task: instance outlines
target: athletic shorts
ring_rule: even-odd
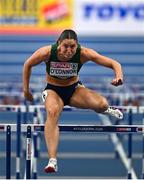
[[[42,99],[45,103],[45,100],[48,94],[47,90],[52,90],[54,91],[60,96],[64,103],[64,105],[69,105],[70,100],[75,91],[78,86],[80,86],[84,87],[84,85],[79,81],[69,86],[56,86],[48,83],[42,94]]]

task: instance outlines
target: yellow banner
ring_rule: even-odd
[[[3,28],[14,28],[14,27],[19,29],[26,28],[30,29],[31,28],[39,29],[58,30],[66,28],[72,28],[73,24],[73,0],[0,0],[0,29]]]

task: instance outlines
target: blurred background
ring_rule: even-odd
[[[102,67],[91,62],[86,63],[82,68],[80,74],[81,81],[88,87],[102,94],[108,98],[110,105],[131,106],[135,106],[139,107],[144,105],[144,31],[144,0],[91,0],[0,0],[0,104],[7,105],[18,105],[25,104],[22,89],[22,73],[23,65],[27,58],[36,50],[41,47],[55,43],[60,33],[65,29],[72,29],[76,31],[81,45],[95,50],[99,53],[114,59],[121,63],[124,73],[124,85],[120,87],[113,87],[110,83],[114,76],[113,72],[109,69]],[[60,147],[60,161],[61,165],[59,173],[50,177],[65,177],[108,178],[125,177],[126,173],[126,169],[124,168],[120,159],[113,158],[114,150],[113,144],[108,141],[109,135],[78,135],[78,138],[70,134],[67,136],[62,135]],[[34,104],[43,104],[41,98],[41,93],[46,84],[45,79],[45,63],[41,64],[33,68],[30,86],[35,99]],[[71,115],[69,119],[70,113],[62,113],[61,121],[74,123],[79,122],[95,122],[99,119],[95,113]],[[15,122],[15,114],[0,112],[0,123],[11,122]],[[140,178],[140,160],[141,154],[139,154],[140,148],[142,144],[136,144],[136,155],[135,162],[136,172]],[[47,178],[42,169],[47,160],[46,156],[41,157],[39,165],[41,169],[39,173],[39,178]],[[0,151],[0,161],[4,163],[3,148]],[[5,170],[1,167],[0,172],[0,176],[4,177]],[[135,139],[136,143],[140,143],[141,138],[136,136]],[[41,145],[43,153],[46,153],[45,144]],[[5,139],[1,138],[3,145],[4,147]],[[139,116],[136,116],[135,120],[139,120]],[[70,158],[66,157],[69,151]],[[31,122],[30,115],[28,120]],[[127,140],[126,136],[123,141]],[[43,114],[43,119],[46,117]],[[111,161],[111,166],[108,165]],[[15,147],[13,151],[15,154]],[[83,155],[81,153],[84,149]],[[75,119],[79,119],[77,122]]]

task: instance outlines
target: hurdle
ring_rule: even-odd
[[[74,125],[66,124],[62,125],[60,124],[59,126],[60,132],[75,132],[94,133],[135,133],[139,133],[143,134],[144,132],[144,126],[140,125],[114,125],[110,126],[98,125]],[[21,124],[21,132],[26,132],[27,134],[27,138],[26,143],[27,141],[26,150],[26,179],[30,179],[31,177],[31,133],[34,132],[43,132],[44,130],[44,124],[40,125],[36,124]],[[0,124],[0,132],[6,132],[6,141],[7,139],[6,146],[6,179],[10,179],[11,177],[11,133],[17,131],[17,124]]]
[[[13,132],[17,132],[17,150],[16,171],[16,178],[19,179],[20,177],[20,133],[27,133],[26,142],[27,142],[26,147],[26,178],[29,179],[31,178],[31,165],[30,167],[31,161],[31,147],[32,139],[31,135],[32,133],[43,132],[44,130],[44,124],[21,124],[20,120],[21,118],[21,112],[30,112],[34,113],[36,109],[43,110],[41,111],[45,110],[43,105],[30,105],[27,107],[23,105],[12,106],[10,105],[0,105],[0,110],[3,111],[9,111],[16,112],[18,113],[17,120],[17,124],[0,124],[0,132],[6,132],[6,140],[7,138],[6,145],[6,178],[10,180],[11,174],[11,170],[10,166],[11,162],[11,133]],[[136,133],[138,134],[142,134],[144,137],[144,124],[142,125],[113,125],[109,126],[101,125],[83,125],[63,124],[59,124],[59,128],[61,132],[72,132],[93,133],[114,133],[127,134],[131,135]],[[119,107],[120,109],[124,108],[123,109],[125,113],[132,111],[134,113],[143,113],[144,107]],[[80,111],[76,108],[66,107],[65,106],[64,111]],[[130,160],[130,165],[131,163],[131,146],[130,144],[128,152],[128,156]],[[35,168],[34,167],[33,178],[36,179],[37,177],[37,172]],[[34,156],[37,157],[37,151],[34,147]],[[132,178],[130,173],[128,171],[128,178]],[[81,109],[80,110],[81,111],[87,111],[85,110]],[[34,139],[34,144],[36,144],[36,142]],[[87,110],[90,111],[92,110]]]

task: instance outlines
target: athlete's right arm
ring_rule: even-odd
[[[50,54],[51,46],[47,46],[43,47],[34,52],[25,62],[23,68],[23,90],[25,98],[30,101],[33,101],[33,97],[29,89],[29,84],[30,80],[31,72],[32,67],[37,65],[46,60],[49,59]]]

